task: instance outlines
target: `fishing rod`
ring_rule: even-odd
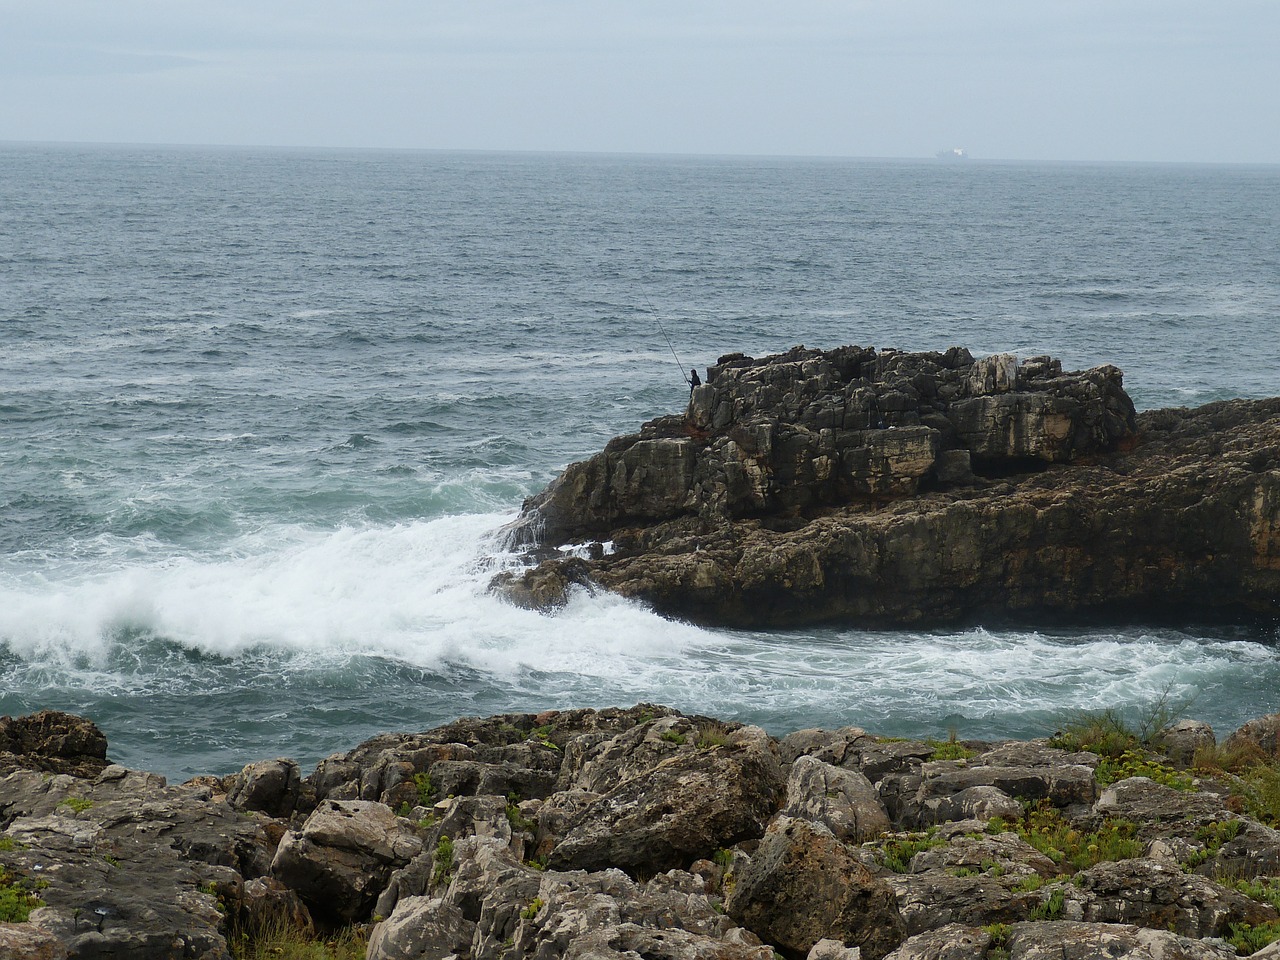
[[[692,384],[685,372],[685,369],[677,354],[670,338],[667,333],[659,315],[651,301],[646,294],[642,294],[648,304],[656,322],[659,327],[680,370],[682,378],[688,386]]]

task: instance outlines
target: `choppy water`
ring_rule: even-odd
[[[1280,654],[1271,631],[981,629],[920,633],[712,631],[668,621],[613,597],[579,598],[556,618],[505,607],[483,591],[499,557],[490,534],[564,466],[648,418],[680,409],[687,393],[657,322],[660,317],[685,365],[701,367],[721,354],[843,344],[1054,354],[1071,367],[1116,362],[1140,408],[1275,394],[1280,314],[1280,168],[896,162],[0,145],[0,714],[54,707],[88,713],[108,732],[113,758],[174,776],[229,771],[254,758],[289,754],[306,764],[381,730],[422,729],[464,714],[651,701],[761,723],[772,731],[853,723],[889,734],[988,736],[1044,734],[1070,709],[1112,706],[1138,711],[1167,689],[1222,730],[1280,706]]]

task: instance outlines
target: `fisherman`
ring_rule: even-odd
[[[701,381],[695,367],[690,370],[690,378],[689,380],[691,393],[699,386],[701,385]]]

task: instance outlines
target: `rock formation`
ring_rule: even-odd
[[[275,925],[354,924],[368,934],[368,959],[711,960],[913,960],[917,958],[1225,958],[1263,947],[1258,958],[1280,955],[1280,802],[1249,791],[1276,778],[1277,760],[1258,751],[1241,778],[1214,769],[1182,774],[1175,736],[1115,757],[1047,741],[993,743],[889,741],[856,728],[799,731],[779,740],[753,727],[641,706],[468,719],[423,733],[383,735],[328,759],[301,781],[289,760],[250,763],[241,773],[170,786],[160,777],[110,764],[72,774],[47,771],[55,759],[85,755],[61,736],[16,738],[0,786],[0,955],[7,960],[76,960],[103,957],[229,959],[228,940]],[[75,744],[106,743],[86,719],[53,713],[0,721],[0,729],[76,730]],[[1247,740],[1280,724],[1276,714],[1247,724],[1228,739]],[[533,784],[539,796],[486,792],[512,783]],[[461,763],[469,765],[450,794],[437,791]]]
[[[976,360],[964,349],[915,354],[847,347],[825,352],[800,348],[758,361],[735,354],[722,358],[692,395],[685,415],[653,419],[636,434],[613,439],[600,454],[570,466],[542,493],[529,499],[507,533],[539,563],[529,571],[498,576],[494,585],[518,604],[554,607],[579,583],[646,600],[661,612],[704,623],[782,627],[829,620],[869,626],[923,624],[994,615],[1026,618],[1042,615],[1240,619],[1280,614],[1280,400],[1223,402],[1192,410],[1165,410],[1136,414],[1114,366],[1066,374],[1056,360],[999,355]]]

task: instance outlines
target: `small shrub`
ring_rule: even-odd
[[[725,745],[728,741],[729,731],[723,724],[713,723],[704,723],[699,726],[695,745],[700,749],[708,749]]]
[[[1078,713],[1071,716],[1049,740],[1050,746],[1071,752],[1088,751],[1103,757],[1117,758],[1140,745],[1137,734],[1129,728],[1118,711],[1109,708],[1097,713]]]
[[[1280,760],[1257,764],[1241,774],[1240,793],[1243,799],[1246,811],[1255,818],[1273,826],[1280,826]]]
[[[524,920],[533,920],[544,905],[544,901],[539,897],[529,903],[520,913],[520,918]]]
[[[1096,780],[1101,787],[1131,777],[1144,777],[1181,791],[1191,791],[1195,789],[1191,777],[1178,771],[1167,765],[1145,757],[1140,751],[1128,750],[1118,757],[1104,757],[1096,770]]]
[[[732,851],[724,848],[719,848],[713,853],[711,858],[714,863],[726,870],[730,868],[733,862],[733,855]]]
[[[1065,902],[1065,895],[1063,890],[1059,888],[1052,891],[1047,899],[1030,911],[1029,917],[1030,921],[1053,921],[1061,918]]]
[[[967,760],[975,756],[977,751],[970,749],[958,741],[956,732],[951,730],[948,740],[944,741],[936,740],[929,740],[925,742],[934,749],[929,759],[933,761],[944,761]]]
[[[6,852],[25,849],[24,845],[10,837],[0,835],[0,852]]]
[[[1038,874],[1032,874],[1018,880],[1014,885],[1012,889],[1014,893],[1024,893],[1037,891],[1050,881]]]
[[[431,805],[437,792],[435,787],[428,772],[420,772],[413,775],[413,782],[417,792],[420,806],[427,806]]]
[[[674,730],[666,730],[660,736],[661,740],[678,745],[683,745],[687,743],[687,737]]]
[[[1255,900],[1269,904],[1280,912],[1280,878],[1272,877],[1272,878],[1237,881],[1235,885],[1236,889]]]
[[[904,873],[908,872],[910,861],[917,853],[940,846],[945,845],[947,841],[936,837],[926,836],[918,838],[896,839],[887,841],[882,850],[883,861],[886,868],[896,873]]]
[[[1240,773],[1266,760],[1267,756],[1256,743],[1243,739],[1229,746],[1219,745],[1212,746],[1205,744],[1196,748],[1192,760],[1192,769],[1206,773]]]
[[[514,831],[532,834],[536,832],[537,823],[523,816],[517,803],[509,799],[506,808],[506,816],[511,826]]]
[[[1235,948],[1239,954],[1248,955],[1257,951],[1280,939],[1280,921],[1274,921],[1256,925],[1242,924],[1230,924],[1230,935],[1225,939]]]
[[[432,878],[432,885],[440,885],[447,882],[452,873],[454,857],[454,845],[452,839],[446,835],[439,839],[433,858],[435,866]]]
[[[46,904],[31,892],[26,881],[8,873],[0,867],[0,922],[13,923],[26,922],[31,911]]]
[[[278,922],[257,930],[241,930],[228,937],[228,944],[235,960],[364,960],[367,950],[367,935],[361,928],[355,927],[345,929],[323,936],[284,922]]]
[[[1024,822],[1016,827],[1017,833],[1030,844],[1058,864],[1070,868],[1073,872],[1093,866],[1101,862],[1135,858],[1142,855],[1143,845],[1137,838],[1137,826],[1128,820],[1107,818],[1096,831],[1085,833],[1076,829],[1063,819],[1059,812],[1046,804],[1030,809]]]
[[[64,805],[69,807],[76,813],[82,812],[90,808],[94,805],[94,801],[90,799],[78,797],[69,797],[62,801],[60,805]]]

